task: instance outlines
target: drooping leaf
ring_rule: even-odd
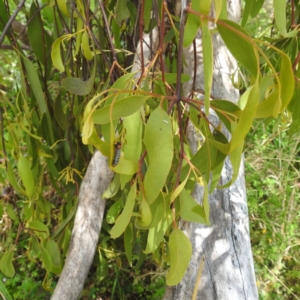
[[[114,102],[113,103],[93,112],[93,120],[95,124],[108,124],[110,121],[110,115],[111,105],[112,107],[112,120],[115,120],[120,118],[129,116],[131,115],[140,109],[140,108],[150,96],[144,96],[134,95],[132,96],[126,97]]]
[[[68,91],[77,95],[79,95],[83,96],[89,94],[92,90],[95,80],[96,68],[96,64],[94,64],[91,74],[90,78],[86,80],[85,81],[79,78],[69,77],[64,78],[62,81],[62,86]]]
[[[205,94],[204,98],[205,106],[205,110],[206,114],[209,114],[210,101],[210,97],[212,85],[213,73],[213,50],[212,41],[209,29],[208,24],[207,22],[202,21],[201,25],[202,33],[202,42],[203,54],[204,76],[204,84]],[[207,1],[200,1],[205,3]]]
[[[156,198],[163,187],[171,167],[173,156],[173,143],[171,121],[169,115],[159,106],[151,114],[145,129],[144,140],[149,160],[149,164],[144,180],[144,187],[146,199],[150,205]]]
[[[179,283],[183,277],[186,271],[190,261],[192,253],[192,247],[190,241],[186,235],[179,229],[175,229],[171,234],[169,238],[169,244],[168,242],[170,254],[170,269],[166,276],[166,281],[167,285],[171,286],[175,285]]]
[[[39,106],[41,113],[45,113],[49,110],[48,109],[46,101],[43,90],[41,86],[41,82],[40,80],[33,64],[30,60],[23,56],[22,55],[22,60],[26,70],[27,77],[29,82],[35,98]]]
[[[184,220],[190,222],[196,222],[201,224],[205,224],[209,225],[210,223],[206,221],[207,217],[205,214],[204,208],[198,204],[190,194],[184,189],[180,195],[180,217]]]
[[[52,270],[52,260],[50,255],[48,251],[41,245],[40,244],[41,258],[42,262],[44,267],[49,274]]]
[[[257,51],[252,43],[251,38],[245,30],[237,24],[232,21],[226,20],[218,20],[217,23],[217,27],[220,34],[226,45],[230,51],[237,60],[239,62],[249,70],[254,77],[257,77],[259,70],[259,63]]]
[[[30,221],[29,223],[28,221],[26,228],[30,229],[34,235],[38,236],[41,240],[43,240],[49,237],[49,230],[48,226],[47,226],[40,221]]]
[[[133,233],[133,227],[131,222],[126,228],[124,234],[124,245],[126,256],[130,266],[132,267],[132,257]]]
[[[1,258],[0,263],[0,270],[5,276],[10,277],[14,277],[15,273],[15,271],[12,261],[13,263],[13,258],[14,252],[10,250],[9,250],[5,252]]]
[[[142,199],[139,206],[140,210],[140,213],[141,217],[138,217],[138,222],[140,226],[146,227],[150,225],[152,220],[152,216],[150,207],[146,199],[144,198],[142,198]]]
[[[29,160],[25,157],[20,154],[18,161],[18,171],[21,179],[25,188],[26,192],[26,194],[30,197],[32,197],[34,193],[35,183],[34,177],[31,169]]]
[[[106,222],[109,224],[114,224],[122,209],[122,199],[120,199],[113,203],[113,204],[109,209],[106,215]]]
[[[110,233],[111,237],[115,239],[116,238],[120,236],[125,230],[129,223],[131,218],[135,202],[136,192],[136,183],[134,183],[131,187],[130,191],[128,194],[125,205],[122,212],[118,218],[117,217],[115,225],[112,228]]]
[[[116,20],[119,25],[121,25],[122,21],[128,19],[130,17],[130,13],[127,7],[127,0],[117,0],[116,11]]]

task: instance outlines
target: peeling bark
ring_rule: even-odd
[[[54,300],[73,300],[78,299],[83,288],[84,283],[93,260],[99,237],[105,206],[105,199],[102,199],[102,195],[110,183],[114,173],[109,168],[107,158],[97,151],[94,155],[89,165],[81,185],[79,195],[79,201],[74,223],[71,239],[67,256],[63,270],[51,299]]]

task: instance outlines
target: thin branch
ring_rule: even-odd
[[[5,28],[4,28],[2,33],[0,37],[0,46],[2,45],[4,38],[7,32],[15,19],[17,15],[24,5],[24,4],[26,0],[22,0],[18,5],[16,9],[5,26]]]

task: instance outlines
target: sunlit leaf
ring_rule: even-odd
[[[169,244],[168,242],[170,254],[170,269],[166,276],[166,281],[167,285],[171,286],[175,285],[179,283],[183,277],[186,271],[190,261],[192,253],[192,247],[189,238],[179,229],[175,229],[171,234],[169,238]]]
[[[9,277],[13,277],[15,275],[15,271],[12,261],[13,263],[13,258],[14,252],[10,250],[9,250],[5,252],[1,258],[0,263],[0,270],[5,276]]]

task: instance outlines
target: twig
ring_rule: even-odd
[[[16,9],[5,26],[5,28],[4,28],[2,33],[0,37],[0,46],[2,45],[4,38],[8,30],[12,24],[15,19],[17,15],[24,5],[24,4],[26,0],[22,0],[18,5]]]

